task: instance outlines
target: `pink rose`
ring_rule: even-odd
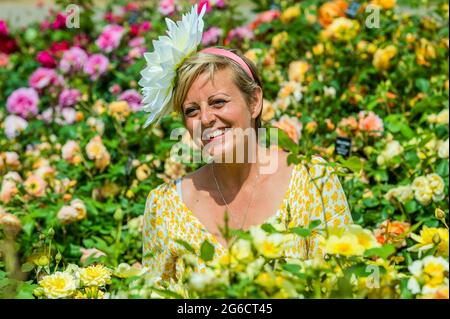
[[[175,11],[176,10],[175,5],[175,0],[161,0],[159,6],[158,10],[161,14],[165,16],[172,15]]]
[[[21,117],[14,115],[8,115],[5,119],[3,124],[5,135],[6,135],[8,139],[12,139],[18,136],[21,131],[25,130],[28,125],[27,121]]]
[[[220,28],[216,27],[212,27],[207,30],[207,31],[203,33],[202,42],[203,45],[206,46],[214,44],[216,44],[219,40],[223,33],[223,30]]]
[[[260,24],[264,23],[268,23],[278,18],[281,14],[279,10],[269,10],[258,14],[254,20],[250,23],[249,27],[253,30],[257,28]]]
[[[73,47],[68,50],[64,52],[63,56],[60,62],[59,68],[60,68],[62,72],[67,73],[71,71],[78,71],[82,69],[88,58],[86,52],[82,49],[78,47]]]
[[[84,66],[84,72],[89,75],[90,75],[91,80],[95,80],[97,79],[108,70],[109,62],[108,58],[101,54],[94,54],[89,57],[85,65]]]
[[[55,18],[55,21],[51,24],[51,28],[54,30],[61,29],[65,28],[66,24],[66,17],[64,14],[60,13],[59,12]]]
[[[59,96],[59,106],[63,107],[67,107],[75,105],[81,96],[81,93],[76,89],[64,89]]]
[[[248,27],[244,26],[245,27],[238,27],[229,31],[228,35],[224,42],[225,45],[228,45],[232,40],[237,38],[241,40],[248,39],[253,39],[254,35],[252,30]]]
[[[118,25],[108,25],[103,29],[102,33],[96,41],[96,43],[101,50],[108,53],[119,47],[120,43],[122,37],[124,32],[124,28],[122,26]]]
[[[29,83],[32,88],[37,89],[42,89],[49,86],[63,86],[64,82],[63,78],[59,75],[58,75],[54,69],[40,67],[32,73],[29,79]]]
[[[4,20],[0,20],[0,35],[5,35],[6,37],[9,33],[8,27],[5,21]]]
[[[57,63],[53,56],[47,51],[42,51],[37,54],[36,59],[42,66],[48,68],[52,68],[56,67]]]
[[[224,8],[225,7],[225,3],[224,0],[214,0],[210,1],[214,4],[214,6],[220,9]]]
[[[8,112],[19,115],[25,119],[31,115],[35,116],[38,112],[38,106],[39,98],[37,93],[34,89],[30,88],[19,88],[12,93],[8,98],[6,103]]]
[[[133,89],[130,89],[125,91],[118,97],[118,101],[126,101],[130,107],[133,111],[137,111],[141,109],[142,107],[142,97],[137,91]]]
[[[145,46],[145,39],[142,37],[136,37],[132,39],[128,42],[128,45],[131,47],[141,47]]]

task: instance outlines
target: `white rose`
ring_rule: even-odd
[[[248,261],[252,259],[253,258],[253,254],[251,248],[251,242],[247,240],[241,239],[240,238],[237,242],[232,245],[231,249],[231,253],[237,260],[242,261]]]
[[[438,150],[438,156],[441,158],[449,158],[449,139],[446,140],[440,143]]]

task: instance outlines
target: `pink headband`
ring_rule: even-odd
[[[199,52],[205,53],[224,56],[229,58],[233,60],[240,65],[253,80],[254,80],[254,78],[251,71],[249,67],[244,61],[244,60],[234,53],[227,50],[218,48],[211,47],[202,50]]]

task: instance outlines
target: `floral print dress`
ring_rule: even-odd
[[[183,275],[184,265],[181,256],[186,253],[186,248],[176,240],[182,240],[190,244],[198,252],[203,241],[207,240],[215,246],[215,259],[226,253],[226,248],[218,242],[215,236],[211,234],[183,202],[176,185],[176,181],[170,181],[158,186],[149,193],[144,214],[143,241],[143,264],[149,271],[149,275],[165,279],[178,279]],[[330,226],[338,226],[352,222],[351,216],[346,197],[339,180],[331,167],[323,165],[326,161],[319,157],[313,157],[310,165],[296,164],[293,169],[288,189],[278,210],[266,223],[272,223],[281,224],[288,228],[295,227],[307,227],[312,220],[318,219]],[[299,236],[294,237],[296,242],[284,253],[288,257],[303,259],[309,259],[323,254],[318,244],[318,235],[324,227],[320,226],[306,239]],[[200,258],[198,262],[200,272],[204,267]],[[319,189],[323,192],[321,198]]]

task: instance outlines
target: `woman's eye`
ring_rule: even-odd
[[[219,106],[224,104],[226,101],[222,100],[215,100],[213,103],[213,105],[219,105]]]
[[[196,109],[194,108],[189,108],[185,110],[185,115],[187,116],[191,116],[195,114]]]

